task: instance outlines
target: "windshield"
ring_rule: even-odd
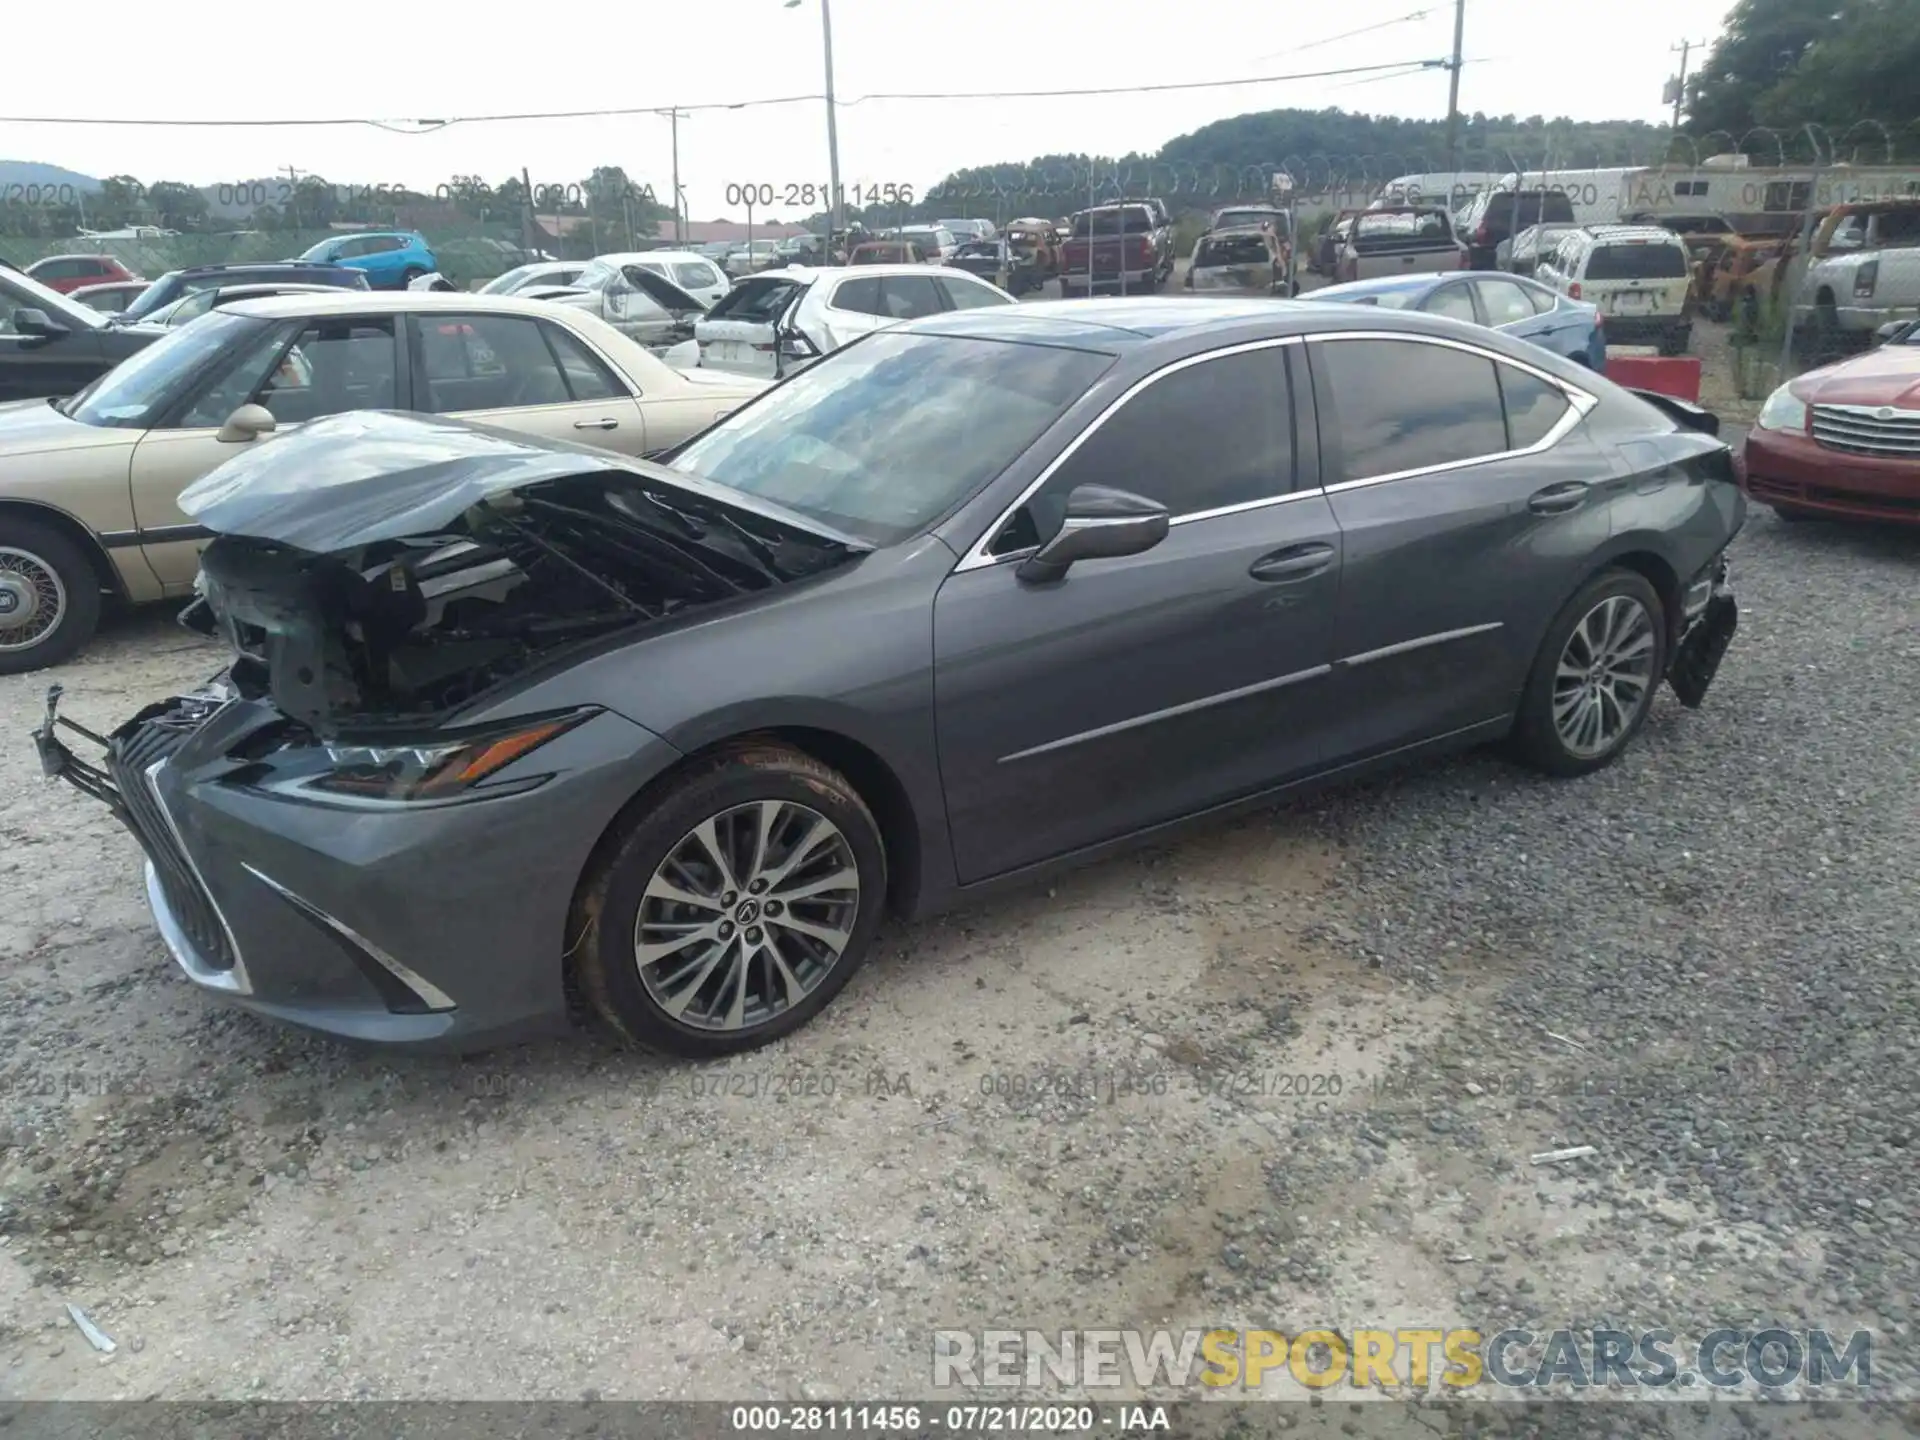
[[[215,311],[178,328],[139,351],[60,407],[67,417],[89,425],[128,428],[149,428],[187,375],[196,372],[249,333],[271,322]]]
[[[23,273],[0,270],[0,292],[8,297],[7,309],[35,308],[46,312],[49,317],[79,328],[98,329],[108,323],[103,313],[73,301]]]
[[[1075,350],[956,337],[884,331],[860,340],[794,376],[698,439],[670,462],[675,468],[782,505],[873,543],[886,546],[917,533],[989,483],[1109,367],[1112,357]]]

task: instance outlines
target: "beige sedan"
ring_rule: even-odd
[[[705,428],[764,388],[766,382],[741,376],[675,370],[592,314],[529,300],[470,293],[334,291],[228,303],[157,341],[69,400],[0,404],[0,674],[34,670],[66,659],[86,645],[109,596],[136,603],[190,594],[204,536],[176,506],[181,490],[248,444],[271,443],[271,433],[339,412],[360,409],[414,410],[454,416],[640,456],[665,450]]]

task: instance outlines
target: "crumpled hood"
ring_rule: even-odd
[[[136,443],[144,432],[135,429],[86,425],[65,416],[47,399],[31,399],[0,404],[0,457],[16,457],[48,451],[96,447],[125,447]]]
[[[543,482],[614,470],[805,536],[864,552],[872,546],[772,503],[649,462],[632,460],[587,447],[434,416],[387,411],[356,411],[327,418],[252,443],[181,493],[181,511],[216,534],[251,536],[322,555],[382,541],[435,533],[484,500]]]

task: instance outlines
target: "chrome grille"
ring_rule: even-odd
[[[1920,455],[1920,411],[1868,406],[1838,405],[1814,405],[1812,413],[1812,434],[1817,443],[1831,449],[1863,455],[1898,456]]]
[[[148,770],[183,746],[194,731],[162,719],[149,721],[112,742],[107,764],[125,804],[124,818],[153,863],[175,920],[206,966],[215,971],[232,971],[237,960],[225,927],[178,839],[148,776]]]

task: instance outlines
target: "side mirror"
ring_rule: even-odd
[[[1875,331],[1874,346],[1902,343],[1920,327],[1920,321],[1893,321],[1881,326]]]
[[[1100,485],[1081,485],[1068,495],[1065,517],[1059,531],[1016,569],[1017,579],[1039,585],[1060,580],[1075,562],[1091,559],[1124,557],[1144,552],[1159,543],[1169,532],[1170,515],[1162,504],[1129,492]]]
[[[270,411],[258,404],[244,404],[233,411],[217,432],[215,438],[219,443],[249,443],[261,435],[273,432],[277,427],[277,421]]]
[[[49,340],[72,333],[69,327],[54,320],[42,309],[30,307],[16,308],[11,315],[12,328],[19,334],[44,340]]]

